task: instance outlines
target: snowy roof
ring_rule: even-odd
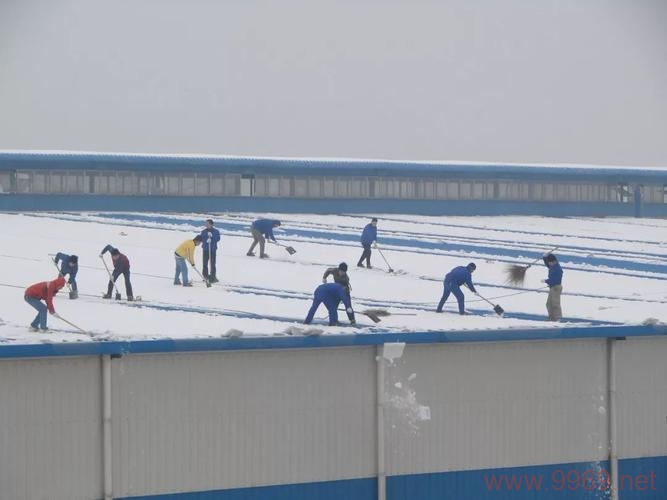
[[[34,352],[134,352],[157,348],[189,349],[195,346],[218,349],[345,345],[386,341],[471,341],[665,334],[667,291],[667,220],[596,218],[379,216],[378,237],[382,253],[395,271],[387,273],[387,264],[376,250],[373,254],[373,270],[355,267],[360,254],[359,235],[369,216],[293,214],[261,214],[283,221],[275,236],[281,244],[293,246],[298,252],[290,256],[283,247],[268,245],[269,260],[245,256],[250,242],[249,225],[259,214],[191,214],[183,215],[116,213],[39,214],[0,214],[4,234],[0,246],[3,279],[0,285],[0,346],[16,346],[32,343]],[[36,312],[22,299],[26,286],[55,277],[56,270],[49,254],[60,252],[79,255],[78,300],[68,300],[66,292],[57,295],[54,303],[57,314],[85,331],[81,332],[53,316],[48,316],[49,333],[27,331]],[[192,289],[173,285],[175,247],[200,232],[207,217],[213,217],[223,236],[217,259],[219,282],[208,288],[197,278]],[[311,327],[301,324],[326,267],[348,262],[358,325],[349,327],[345,313],[340,313],[342,326],[329,327],[325,308],[321,306]],[[108,242],[130,257],[133,292],[143,298],[139,303],[101,299],[109,277],[98,255]],[[492,304],[466,291],[466,309],[474,314],[461,317],[451,296],[442,315],[433,312],[442,292],[442,278],[452,268],[472,261],[478,265],[473,277],[478,292]],[[563,323],[545,322],[546,269],[541,262],[542,252],[558,247],[556,253],[564,269]],[[522,287],[507,284],[506,265],[533,263]],[[379,309],[389,314],[376,323],[362,313]],[[500,318],[490,305],[500,304],[506,313]],[[122,276],[116,284],[124,299],[125,289]],[[197,249],[196,262],[201,271],[201,251]],[[81,347],[94,340],[97,347]]]
[[[249,169],[260,172],[269,172],[288,169],[292,172],[329,174],[345,172],[349,175],[367,175],[424,176],[442,173],[450,175],[515,177],[521,175],[544,178],[554,176],[598,178],[608,176],[623,176],[635,179],[664,179],[667,172],[667,167],[630,167],[606,165],[557,164],[528,164],[457,161],[410,161],[371,159],[333,158],[251,157],[197,154],[148,154],[68,151],[0,150],[0,170],[3,164],[17,169],[22,163],[28,163],[30,168],[76,168],[82,161],[87,170],[119,169],[124,166],[131,170],[182,170],[186,167],[206,171]]]

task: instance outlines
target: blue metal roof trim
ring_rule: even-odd
[[[331,347],[370,346],[396,342],[411,344],[501,342],[549,340],[667,336],[667,325],[622,325],[624,326],[570,327],[527,330],[503,330],[395,333],[325,335],[321,336],[295,336],[200,339],[173,339],[70,343],[0,345],[0,358],[18,358],[64,356],[111,355],[187,352],[249,350],[262,349],[326,348]]]
[[[477,164],[441,163],[330,159],[294,159],[237,157],[173,156],[114,154],[28,153],[9,152],[0,152],[0,169],[52,169],[121,170],[126,166],[127,170],[140,169],[147,171],[178,171],[188,167],[201,172],[244,173],[252,174],[273,173],[308,175],[339,175],[343,172],[348,175],[367,176],[423,177],[454,176],[476,179],[515,179],[519,177],[525,179],[568,179],[572,180],[645,181],[652,180],[662,182],[667,181],[667,170],[623,167],[612,168],[585,166],[569,166]]]

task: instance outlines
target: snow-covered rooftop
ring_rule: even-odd
[[[357,326],[329,327],[322,305],[312,326],[324,335],[429,332],[498,332],[588,327],[598,325],[635,325],[667,322],[667,221],[652,219],[505,217],[431,217],[407,215],[379,215],[378,242],[394,273],[375,250],[372,270],[355,267],[360,254],[359,233],[371,216],[295,214],[189,214],[185,215],[120,213],[58,214],[1,214],[0,262],[3,270],[0,293],[0,345],[19,344],[160,339],[221,338],[231,335],[275,337],[304,333],[302,322],[310,306],[313,290],[321,283],[324,270],[343,261],[349,264],[355,310],[383,309],[390,313],[377,324],[359,313]],[[62,291],[55,299],[56,312],[87,332],[83,334],[57,318],[49,315],[49,333],[29,332],[28,327],[36,312],[22,299],[26,286],[56,277],[56,270],[49,255],[60,251],[79,255],[79,300],[70,300]],[[218,276],[221,281],[209,288],[197,278],[192,289],[173,285],[175,247],[200,232],[207,217],[212,217],[222,234],[222,246],[218,253]],[[564,269],[563,323],[546,322],[546,270],[540,261],[528,270],[523,288],[506,284],[508,264],[527,264],[554,247]],[[502,318],[495,314],[490,304],[466,291],[466,307],[474,315],[458,316],[453,296],[447,303],[444,315],[433,312],[442,292],[442,277],[452,268],[473,261],[478,267],[472,278],[480,294],[506,311]],[[108,277],[98,253],[109,242],[130,258],[134,293],[143,297],[139,303],[101,299]],[[245,256],[250,243],[249,226],[254,219],[265,216],[283,221],[276,233],[279,242],[293,246],[298,252],[290,256],[283,247],[268,245],[269,260]],[[123,277],[116,283],[124,298]],[[201,252],[197,249],[197,265],[201,270]]]
[[[595,164],[561,163],[519,163],[505,162],[501,163],[450,159],[451,160],[409,160],[332,157],[303,157],[243,156],[198,153],[194,154],[139,153],[119,152],[85,151],[51,150],[16,150],[6,149],[0,151],[0,158],[4,155],[22,157],[41,157],[82,158],[86,157],[103,159],[107,158],[136,159],[158,159],[217,160],[233,160],[302,163],[306,164],[321,163],[350,164],[385,165],[444,166],[474,166],[488,168],[499,168],[516,167],[525,169],[551,167],[560,169],[637,171],[650,172],[663,172],[667,170],[667,166],[633,167],[617,165]]]

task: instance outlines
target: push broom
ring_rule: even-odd
[[[514,264],[508,265],[506,269],[507,277],[507,282],[514,285],[523,285],[525,279],[526,271],[533,265],[540,261],[544,257],[539,257],[527,265],[523,266]],[[547,253],[551,253],[561,247],[556,247],[551,250]]]

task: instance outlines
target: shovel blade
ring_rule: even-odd
[[[368,312],[364,313],[363,314],[370,319],[375,323],[379,323],[381,320],[377,315],[370,313],[366,313]]]
[[[285,248],[288,253],[288,254],[292,255],[296,253],[296,250],[292,247],[290,246],[285,247]]]
[[[115,296],[115,300],[121,300],[121,295],[120,293],[116,293]]]
[[[497,305],[495,305],[494,308],[494,312],[500,316],[504,315],[504,310],[501,306]]]

